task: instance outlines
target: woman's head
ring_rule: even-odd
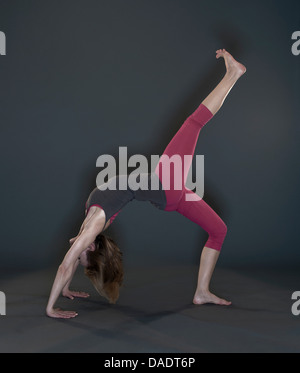
[[[113,239],[100,233],[96,238],[94,244],[92,244],[90,250],[86,250],[86,256],[87,264],[85,267],[85,273],[91,281],[99,294],[105,297],[111,303],[115,303],[119,297],[119,291],[121,284],[122,286],[124,271],[123,273],[122,254],[119,248]]]

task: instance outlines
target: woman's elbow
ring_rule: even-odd
[[[63,277],[68,276],[71,271],[70,265],[67,265],[67,263],[63,262],[59,265],[58,269],[58,273]]]

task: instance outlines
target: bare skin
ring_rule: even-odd
[[[110,223],[109,221],[104,227],[105,221],[105,214],[103,210],[95,206],[92,206],[81,227],[78,235],[70,240],[71,247],[70,247],[58,269],[50,294],[46,310],[47,316],[54,318],[72,318],[78,315],[76,311],[67,311],[59,308],[55,308],[55,304],[60,294],[71,299],[75,297],[81,297],[85,298],[89,296],[88,293],[72,291],[68,288],[79,263],[86,267],[87,262],[86,255],[88,251],[95,250],[95,246],[94,242],[97,235],[107,228]]]
[[[209,287],[210,281],[217,261],[219,256],[220,252],[210,248],[204,247],[201,255],[199,272],[198,275],[198,279],[197,288],[194,295],[193,302],[194,304],[199,305],[208,303],[212,303],[220,305],[230,305],[231,302],[221,298],[217,296],[210,292]]]
[[[214,116],[217,113],[223,104],[225,99],[237,81],[246,71],[245,66],[235,60],[231,55],[231,54],[224,49],[220,49],[216,51],[216,59],[224,58],[226,68],[226,72],[223,78],[217,86],[205,99],[202,103],[204,105],[211,111]]]
[[[205,99],[202,103],[204,105],[215,115],[219,110],[223,104],[225,99],[237,81],[246,71],[245,66],[238,62],[224,49],[220,49],[216,51],[216,58],[219,59],[220,57],[224,58],[226,68],[226,72],[223,78],[217,86]],[[194,296],[193,301],[194,304],[200,305],[208,303],[212,303],[220,305],[229,305],[232,303],[217,296],[210,292],[209,287],[210,281],[217,261],[220,254],[219,251],[206,247],[204,247],[201,255],[197,286]]]

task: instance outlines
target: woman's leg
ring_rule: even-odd
[[[220,253],[221,245],[218,250],[213,245],[210,234],[210,236],[204,247],[201,255],[197,286],[193,301],[195,304],[214,303],[224,305],[228,305],[232,303],[211,294],[209,290],[209,285],[217,261]],[[226,74],[217,86],[205,99],[202,103],[204,105],[215,115],[223,104],[225,99],[236,82],[246,71],[245,66],[239,63],[226,51],[224,49],[216,51],[216,58],[224,57],[226,69]],[[213,223],[214,218],[216,218],[213,213],[205,208],[202,200],[198,202],[195,202],[200,210],[204,209],[205,221],[200,224],[208,229],[212,228],[217,234],[219,241],[223,234],[225,239],[227,229],[225,223],[223,229],[219,219],[216,219],[216,223]],[[211,223],[213,224],[208,228],[206,225]],[[207,217],[210,217],[209,222],[207,222]]]
[[[227,96],[237,81],[246,71],[245,66],[236,61],[225,49],[221,49],[216,51],[216,59],[223,57],[225,62],[226,72],[223,78],[213,91],[208,95],[202,103],[204,105],[210,110],[213,115],[217,113],[223,104]]]
[[[203,105],[201,104],[192,115],[188,117],[166,147],[156,167],[155,172],[159,178],[165,191],[167,201],[165,209],[167,211],[175,211],[180,200],[185,189],[185,184],[190,167],[200,131],[203,126],[213,117],[212,113]]]
[[[165,190],[167,199],[167,205],[166,210],[170,211],[176,210],[201,226],[209,233],[209,238],[205,245],[201,255],[197,286],[193,301],[195,304],[212,303],[227,305],[230,303],[210,293],[209,286],[212,274],[219,256],[221,247],[226,234],[227,229],[225,224],[211,208],[202,200],[198,198],[194,201],[185,201],[185,193],[188,191],[184,184],[186,180],[187,171],[182,179],[182,190],[178,191],[173,189]],[[178,153],[182,160],[185,155],[193,155],[196,144],[201,128],[216,114],[223,104],[230,91],[239,78],[246,72],[246,68],[235,60],[228,52],[223,49],[216,51],[216,58],[224,57],[226,72],[223,78],[213,91],[208,95],[198,108],[185,122],[168,145],[164,153],[170,157]],[[161,159],[155,171],[159,176],[164,187],[164,182],[162,179],[161,167],[163,163]]]
[[[198,276],[197,287],[194,295],[193,302],[195,304],[214,303],[224,305],[229,305],[230,302],[220,298],[211,293],[209,287],[211,278],[223,244],[227,231],[227,226],[217,214],[203,199],[199,200],[199,197],[192,191],[186,188],[185,192],[182,197],[177,207],[176,211],[203,228],[207,232],[209,236],[202,251]],[[189,199],[186,198],[186,194],[189,194]],[[195,196],[194,200],[192,200],[191,196]]]
[[[200,131],[203,127],[217,112],[223,104],[225,99],[232,88],[241,75],[245,73],[246,69],[243,65],[237,62],[225,49],[217,51],[216,58],[224,57],[226,68],[226,74],[217,86],[205,99],[195,111],[185,121],[166,147],[156,167],[155,172],[158,176],[166,193],[167,204],[165,210],[170,211],[176,210],[178,203],[181,198],[185,188],[185,184],[196,146]],[[191,157],[183,157],[186,155]]]

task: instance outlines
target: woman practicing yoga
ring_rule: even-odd
[[[59,267],[52,287],[46,310],[47,316],[55,318],[72,318],[78,314],[74,311],[66,311],[54,307],[60,294],[71,299],[75,297],[87,297],[88,293],[69,291],[69,286],[79,262],[84,267],[85,274],[89,277],[99,294],[107,298],[110,303],[115,303],[119,296],[119,290],[123,280],[122,254],[115,242],[111,238],[101,234],[113,221],[122,208],[131,200],[149,201],[158,208],[167,211],[177,211],[203,228],[209,235],[201,254],[197,285],[193,300],[194,304],[214,303],[221,305],[228,305],[232,303],[220,298],[210,292],[209,285],[227,230],[226,225],[214,210],[185,185],[192,157],[190,157],[188,166],[185,159],[180,182],[181,188],[175,182],[175,170],[169,169],[169,179],[163,178],[163,156],[171,157],[176,154],[183,159],[185,155],[193,155],[201,128],[218,112],[228,94],[236,82],[246,71],[245,66],[236,61],[225,49],[218,49],[216,53],[216,58],[224,57],[226,72],[223,78],[213,91],[209,94],[195,111],[187,118],[168,145],[158,163],[154,172],[147,174],[140,174],[139,178],[148,188],[141,188],[137,190],[130,188],[126,190],[109,188],[110,184],[118,186],[128,175],[115,176],[93,190],[86,203],[86,216],[79,231],[78,235],[70,240],[71,246]],[[160,187],[154,190],[148,189],[151,181],[156,181]]]

